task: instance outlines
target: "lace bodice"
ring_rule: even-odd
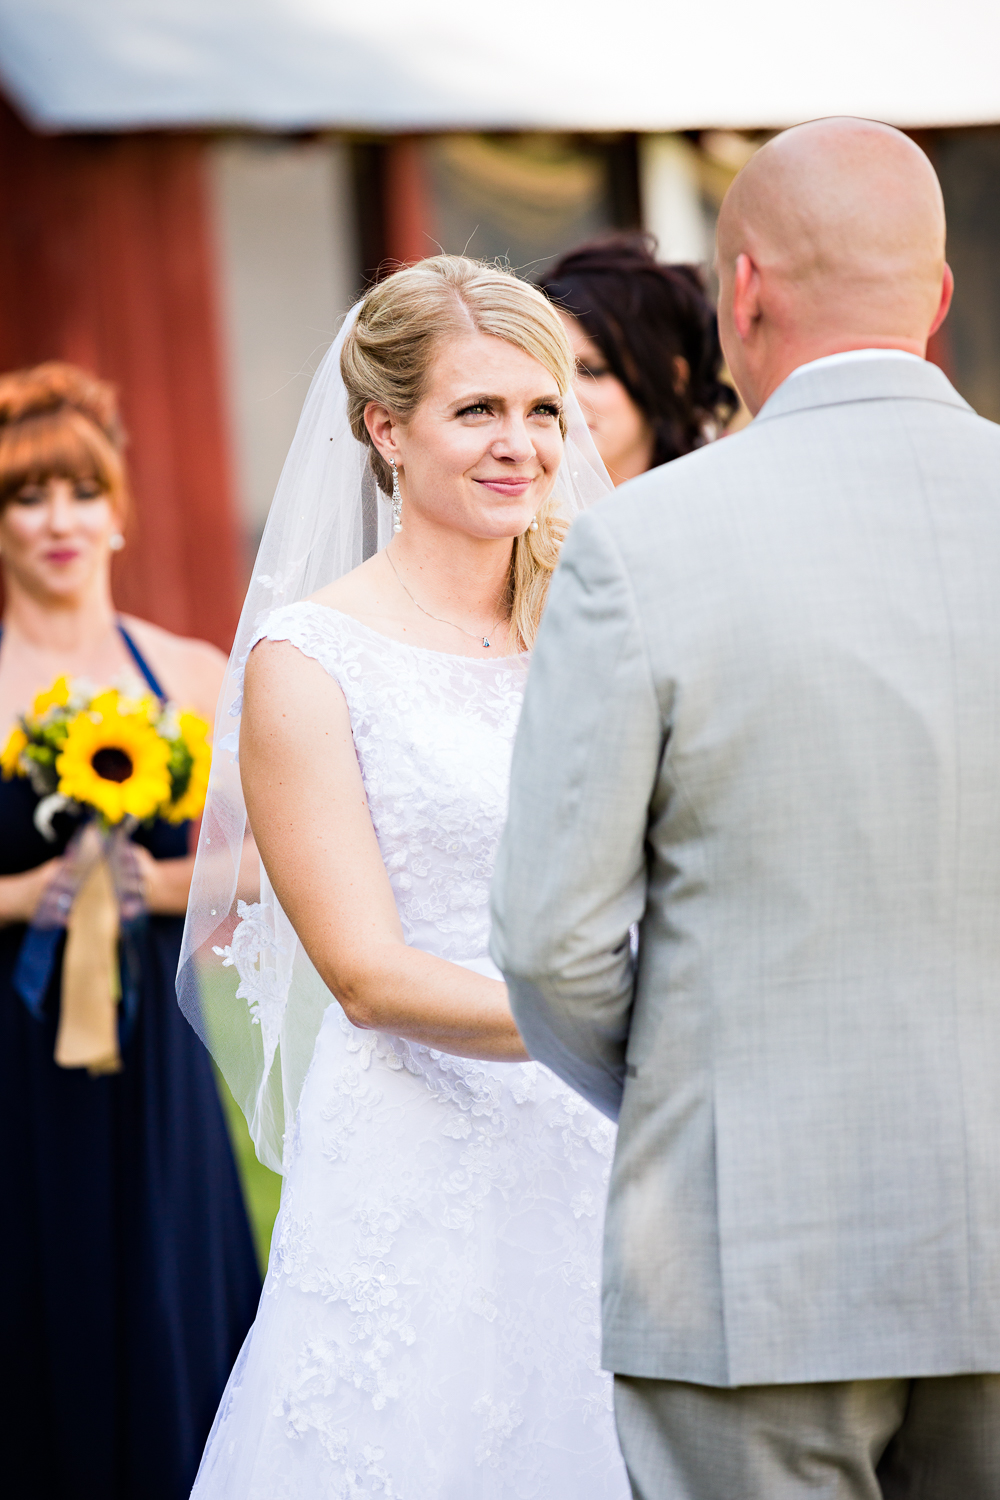
[[[489,881],[506,812],[511,750],[522,700],[528,657],[478,659],[448,655],[389,639],[341,612],[307,601],[275,609],[253,639],[288,641],[325,668],[344,692],[371,817],[408,944],[456,962],[477,959],[487,954]]]

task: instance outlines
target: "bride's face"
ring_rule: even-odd
[[[542,364],[511,344],[490,335],[472,333],[443,345],[435,358],[424,398],[407,423],[399,424],[383,408],[372,406],[365,412],[370,431],[384,458],[396,458],[403,501],[403,524],[418,518],[480,538],[509,538],[523,533],[552,490],[564,450],[559,421],[563,403],[555,379]]]

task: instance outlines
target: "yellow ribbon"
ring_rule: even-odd
[[[86,1067],[92,1076],[118,1072],[122,1066],[118,1040],[118,1004],[121,994],[118,946],[119,936],[119,907],[107,859],[102,855],[89,871],[74,898],[67,925],[67,934],[62,967],[61,1000],[54,1058],[58,1066],[68,1068]]]

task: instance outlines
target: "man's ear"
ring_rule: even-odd
[[[732,303],[733,325],[741,341],[746,342],[760,316],[760,278],[759,271],[749,255],[744,252],[737,256],[734,267]]]
[[[944,266],[941,295],[938,309],[929,331],[928,337],[933,336],[945,321],[950,307],[954,290],[954,277],[950,267],[946,262]]]

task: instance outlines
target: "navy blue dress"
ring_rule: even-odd
[[[32,1017],[11,984],[24,926],[0,926],[0,1202],[0,1470],[6,1495],[29,1500],[180,1500],[188,1495],[228,1374],[255,1314],[261,1286],[243,1200],[208,1055],[177,1007],[174,986],[183,920],[153,915],[140,935],[141,991],[136,1023],[123,1048],[123,1071],[103,1078],[56,1067],[53,1060],[61,984],[57,967],[40,1022]],[[49,845],[33,826],[36,799],[26,779],[0,780],[0,875],[25,871],[61,852],[76,826],[68,817],[55,820],[60,842]],[[136,836],[157,859],[186,855],[189,828],[159,821]]]

